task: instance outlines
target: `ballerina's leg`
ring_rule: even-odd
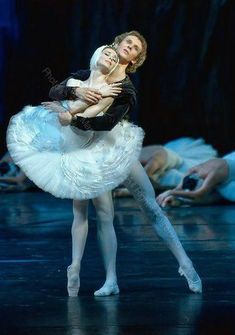
[[[74,218],[71,231],[72,237],[72,264],[68,267],[67,272],[68,282],[67,287],[69,296],[77,296],[80,286],[80,279],[79,275],[80,271],[82,257],[83,255],[87,237],[88,229],[88,200],[73,200],[73,212]]]
[[[106,279],[104,285],[98,290],[94,292],[94,296],[106,296],[119,293],[119,289],[117,283],[116,268],[116,264],[117,242],[116,235],[113,224],[114,212],[112,196],[111,192],[107,192],[92,200],[96,209],[97,217],[97,236],[100,247],[105,269],[106,273]]]

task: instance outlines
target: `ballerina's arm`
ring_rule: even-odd
[[[84,112],[79,111],[79,116],[84,117],[93,117],[97,116],[100,112],[104,112],[106,109],[110,107],[114,99],[110,97],[106,97],[108,98],[102,98],[104,99],[100,100],[98,104],[87,107]],[[69,112],[73,115],[74,115],[74,112],[72,111]]]
[[[84,118],[84,127],[86,127],[86,119],[92,118],[97,116],[100,112],[105,112],[112,103],[113,102],[113,98],[109,97],[105,98],[104,98],[97,104],[89,107],[82,113],[81,114],[80,109],[79,108],[79,113],[77,112],[82,119],[83,120]],[[69,112],[63,113],[59,113],[59,120],[62,126],[66,126],[70,125],[71,122],[74,114],[76,111],[77,110],[70,109]]]

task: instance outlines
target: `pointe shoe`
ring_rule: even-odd
[[[190,290],[195,293],[202,293],[202,283],[200,278],[196,272],[193,266],[192,267],[191,265],[188,275],[180,266],[178,271],[180,275],[185,277],[186,279]],[[194,276],[194,280],[192,279]],[[190,274],[190,278],[189,276]]]
[[[107,283],[103,285],[100,289],[94,292],[94,296],[99,296],[99,297],[103,296],[107,296],[119,294],[120,291],[118,286],[116,282],[114,283],[107,284],[109,283]]]
[[[74,297],[78,295],[79,290],[80,286],[79,269],[78,267],[74,267],[70,265],[67,269],[67,288],[68,294],[70,297]]]

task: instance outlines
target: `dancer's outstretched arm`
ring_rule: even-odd
[[[175,189],[164,192],[157,197],[158,203],[163,207],[171,203],[173,196],[179,196],[192,199],[197,201],[202,198],[210,194],[217,186],[225,181],[228,177],[229,172],[228,171],[228,165],[224,159],[216,158],[200,164],[192,168],[188,171],[187,175],[196,174],[203,180],[202,184],[198,189],[190,191],[182,189],[182,181]]]

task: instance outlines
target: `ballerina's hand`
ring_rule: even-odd
[[[115,83],[111,84],[106,84],[102,85],[100,89],[99,90],[102,95],[103,99],[105,97],[114,97],[118,95],[122,90],[123,89],[119,86],[123,83]]]
[[[44,108],[48,109],[48,110],[53,112],[60,113],[64,112],[65,110],[58,101],[50,101],[46,102],[42,102],[41,105],[43,105]]]
[[[59,120],[59,121],[62,126],[66,126],[70,125],[70,124],[72,120],[72,115],[68,112],[62,112],[61,114],[60,112],[58,116]]]

